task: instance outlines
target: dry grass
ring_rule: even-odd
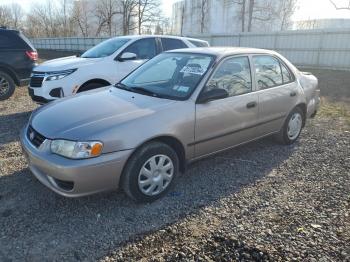
[[[331,102],[324,98],[321,99],[321,104],[319,112],[319,115],[324,117],[331,118],[335,119],[334,118],[338,119],[345,124],[345,129],[346,129],[350,130],[350,107],[349,105],[345,103],[341,103]]]

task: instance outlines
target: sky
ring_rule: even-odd
[[[303,20],[321,18],[350,18],[350,10],[336,10],[332,5],[329,0],[299,0],[298,9],[293,17],[293,20]],[[20,4],[25,10],[29,10],[32,3],[37,2],[43,2],[47,0],[0,0],[0,4],[8,4],[14,2]],[[162,8],[164,15],[171,17],[172,5],[173,3],[180,0],[161,0],[163,8]],[[345,5],[350,0],[333,0],[340,5]]]

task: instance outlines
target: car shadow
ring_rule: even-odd
[[[0,146],[9,143],[17,141],[19,141],[19,135],[20,131],[24,126],[27,122],[30,116],[32,111],[26,111],[26,112],[4,115],[0,115]]]
[[[175,187],[163,198],[151,204],[137,204],[130,200],[121,192],[110,192],[77,199],[64,198],[52,192],[35,179],[27,168],[7,176],[0,176],[0,225],[2,229],[0,235],[0,245],[3,249],[0,253],[0,260],[6,259],[21,260],[35,260],[44,261],[48,259],[53,260],[94,260],[117,248],[126,241],[132,239],[138,235],[153,231],[175,222],[208,206],[216,206],[220,199],[231,196],[244,188],[255,184],[260,179],[270,173],[293,154],[298,145],[284,146],[278,145],[272,139],[268,138],[239,147],[199,161],[191,165],[188,171],[177,179]]]

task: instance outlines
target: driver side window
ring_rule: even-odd
[[[250,71],[249,57],[233,57],[235,58],[230,58],[223,62],[216,71],[212,78],[209,81],[207,85],[206,90],[207,91],[218,88],[226,90],[230,96],[235,96],[251,92],[252,90],[251,69]]]
[[[142,60],[149,59],[153,58],[156,54],[156,43],[154,38],[145,38],[147,39],[142,39],[137,41],[133,43],[125,49],[123,53],[127,52],[136,54],[137,58],[136,59]]]

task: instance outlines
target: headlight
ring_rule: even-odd
[[[77,142],[65,140],[53,140],[51,143],[51,152],[68,158],[75,159],[82,159],[96,157],[102,154],[103,143],[97,141],[93,142]]]
[[[78,69],[71,69],[69,70],[60,71],[54,72],[47,72],[48,76],[46,77],[46,81],[50,81],[57,80],[61,79],[71,74],[77,70]]]

